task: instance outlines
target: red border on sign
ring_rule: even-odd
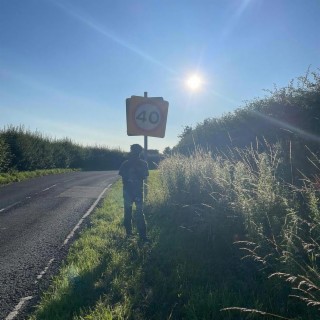
[[[130,136],[145,136],[158,137],[163,138],[165,135],[166,123],[167,119],[168,109],[169,103],[161,98],[148,98],[137,96],[133,96],[126,100],[126,106],[127,128],[127,134]],[[149,130],[143,129],[139,127],[136,123],[135,118],[136,109],[145,104],[153,105],[157,107],[162,118],[162,120],[156,128]]]

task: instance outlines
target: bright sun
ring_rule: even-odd
[[[203,82],[202,78],[198,75],[196,74],[192,74],[194,75],[190,75],[186,80],[186,86],[193,91],[197,91],[198,90],[202,87],[203,83]]]

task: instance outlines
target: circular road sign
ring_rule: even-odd
[[[161,112],[159,107],[155,105],[147,103],[146,103],[139,105],[136,110],[134,116],[135,122],[138,127],[143,130],[150,131],[155,129],[161,124],[162,118]]]

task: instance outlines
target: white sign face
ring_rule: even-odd
[[[136,125],[141,129],[148,131],[156,129],[162,121],[161,117],[161,113],[158,107],[154,105],[150,104],[142,104],[136,109],[135,114],[134,116]]]

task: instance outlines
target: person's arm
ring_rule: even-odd
[[[123,166],[121,165],[119,169],[118,175],[123,176]]]
[[[145,163],[144,170],[144,179],[146,179],[149,175],[148,165],[146,161]]]
[[[119,169],[119,170],[118,174],[122,177],[123,177],[125,176],[126,166],[127,161],[126,161],[122,163]]]

